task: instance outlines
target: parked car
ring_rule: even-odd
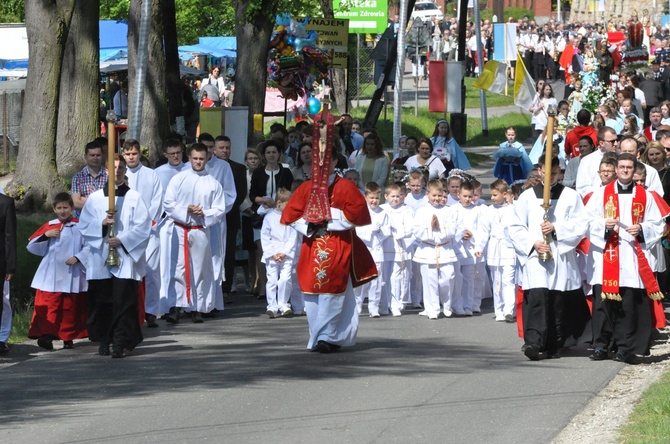
[[[443,14],[440,8],[436,4],[431,1],[417,1],[411,16],[412,19],[420,18],[424,21],[430,21],[434,17],[441,19],[443,18]]]

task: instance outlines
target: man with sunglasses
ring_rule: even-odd
[[[607,152],[619,152],[618,137],[615,130],[607,125],[598,130],[597,141],[598,139],[598,149],[588,156],[581,160],[577,174],[576,183],[576,189],[582,198],[599,187],[601,181],[598,172],[600,162],[603,156]]]

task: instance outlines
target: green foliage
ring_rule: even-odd
[[[100,20],[128,20],[129,14],[130,0],[100,0]]]
[[[666,372],[660,381],[648,388],[643,395],[639,403],[635,408],[629,419],[628,423],[621,429],[619,441],[626,444],[659,443],[668,442],[668,437],[670,437],[670,372]]]
[[[3,0],[0,3],[0,23],[25,23],[25,7],[24,0]]]
[[[28,339],[28,333],[33,311],[32,300],[29,305],[25,307],[13,308],[12,326],[9,341],[10,344],[15,344],[23,342]]]

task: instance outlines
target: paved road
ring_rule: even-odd
[[[481,316],[430,321],[411,310],[400,318],[386,317],[377,320],[362,316],[357,347],[327,356],[306,352],[307,326],[305,317],[269,320],[264,314],[264,305],[250,296],[238,295],[222,316],[199,325],[187,322],[147,332],[145,342],[123,361],[98,356],[96,345],[81,340],[72,351],[42,352],[33,343],[14,346],[11,354],[24,357],[0,359],[0,404],[2,441],[14,443],[189,442],[208,440],[213,442],[276,443],[350,442],[355,443],[548,443],[622,367],[614,362],[590,363],[585,349],[575,350],[557,360],[530,362],[521,354],[515,326],[493,321],[489,302]]]

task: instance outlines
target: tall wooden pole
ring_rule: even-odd
[[[551,198],[551,181],[552,171],[553,149],[553,142],[554,122],[557,111],[555,106],[551,105],[547,110],[548,119],[547,128],[547,136],[545,148],[544,179],[543,197],[544,219],[546,223],[549,219],[549,210],[551,207],[550,196]],[[540,259],[543,261],[549,261],[552,257],[551,251],[549,252],[540,254]],[[548,245],[549,243],[549,239],[547,235],[544,235],[544,243]]]

